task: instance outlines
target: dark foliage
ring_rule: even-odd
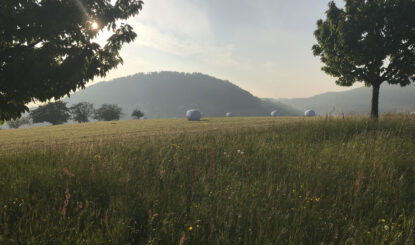
[[[34,123],[49,122],[53,124],[54,125],[61,124],[67,122],[70,117],[69,109],[68,109],[66,105],[68,103],[60,101],[59,101],[57,102],[52,102],[42,106],[40,106],[36,109],[30,112],[30,117],[32,118],[33,122]]]
[[[28,117],[22,117],[18,119],[9,121],[8,120],[7,125],[11,128],[18,128],[23,125],[27,124],[31,124],[30,117],[26,116]]]
[[[366,86],[373,87],[371,117],[377,119],[378,115],[379,87],[384,82],[405,86],[410,84],[415,78],[415,20],[414,16],[415,0],[375,0],[367,1],[345,0],[345,9],[339,9],[334,2],[329,2],[329,8],[326,13],[326,20],[318,20],[317,24],[318,28],[314,34],[318,42],[313,48],[314,55],[319,56],[325,66],[321,69],[330,75],[338,78],[336,84],[343,86],[350,86],[357,82],[364,82]]]
[[[69,1],[53,0],[1,0],[0,5],[0,120],[7,120],[19,117],[21,113],[28,110],[26,104],[35,100],[45,102],[52,98],[56,100],[79,88],[84,88],[85,84],[96,76],[105,76],[107,72],[122,62],[119,52],[124,43],[132,42],[136,36],[131,26],[120,21],[135,15],[142,9],[143,2],[139,0],[118,0],[113,4],[108,0],[73,0]],[[99,32],[104,29],[112,30],[113,34],[103,47],[93,41]]]
[[[106,121],[119,120],[121,115],[122,115],[122,108],[114,104],[103,104],[100,108],[96,110],[94,115],[94,119],[102,121]]]
[[[144,113],[141,111],[137,109],[136,109],[132,112],[131,116],[134,117],[136,117],[138,119],[144,116]]]
[[[91,117],[94,113],[95,110],[92,103],[84,102],[80,102],[70,107],[70,109],[72,116],[73,120],[74,120],[80,123],[87,122],[89,121],[89,117]]]

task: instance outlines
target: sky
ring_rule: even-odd
[[[141,72],[171,71],[204,73],[233,83],[259,97],[268,98],[288,98],[307,97],[330,91],[338,91],[350,89],[350,87],[340,87],[334,83],[335,79],[321,71],[322,64],[318,57],[314,57],[311,50],[312,45],[316,43],[313,33],[316,28],[316,20],[323,18],[328,6],[328,0],[178,0],[171,1],[160,0],[144,0],[143,12],[127,21],[138,35],[135,42],[124,46],[121,52],[125,64],[111,71],[105,78],[94,79],[94,83]],[[103,40],[108,36],[104,33],[99,39]],[[341,0],[337,0],[338,7],[343,5]],[[360,82],[356,87],[361,87]]]

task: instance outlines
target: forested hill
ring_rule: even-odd
[[[343,113],[347,115],[365,114],[369,114],[371,105],[372,88],[362,87],[342,92],[331,92],[322,94],[307,98],[285,99],[279,99],[275,100],[299,109],[304,110],[312,108],[319,114],[322,115],[333,113],[334,114],[339,114]],[[404,113],[415,110],[415,85],[411,84],[405,87],[401,87],[398,85],[393,85],[383,84],[380,89],[379,106],[379,111],[382,113]]]
[[[198,73],[158,72],[152,73],[140,73],[131,76],[115,79],[111,81],[98,83],[76,93],[64,100],[72,104],[84,101],[91,102],[97,107],[103,104],[116,104],[122,107],[125,114],[123,118],[130,118],[131,111],[136,108],[142,110],[147,117],[154,118],[184,117],[186,110],[193,108],[200,109],[206,117],[224,116],[225,112],[232,112],[234,116],[262,116],[269,115],[272,110],[279,110],[282,115],[298,115],[302,113],[294,109],[279,102],[274,102],[257,98],[250,93],[227,81],[222,80],[206,75]]]

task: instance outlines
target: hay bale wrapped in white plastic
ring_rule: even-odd
[[[415,116],[415,111],[411,111],[413,112],[410,112],[410,115]]]
[[[277,110],[273,110],[275,111],[272,111],[270,115],[273,117],[277,117],[281,115],[280,114]]]
[[[196,109],[191,109],[186,112],[186,118],[190,121],[199,121],[201,119],[202,115],[200,111]]]
[[[232,117],[232,112],[228,112],[224,115],[227,117]]]
[[[304,113],[305,116],[308,117],[312,117],[316,116],[316,115],[315,111],[310,109],[311,110],[306,110]]]

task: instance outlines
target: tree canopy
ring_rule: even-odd
[[[334,2],[329,2],[329,8],[326,12],[326,20],[318,20],[317,29],[314,33],[318,43],[312,47],[315,56],[319,56],[324,65],[321,69],[332,76],[337,77],[336,84],[343,86],[350,86],[357,82],[364,82],[366,86],[373,87],[371,115],[374,119],[378,118],[379,87],[385,81],[391,84],[408,85],[415,80],[415,20],[414,16],[415,0],[345,0],[345,9],[338,8]]]
[[[87,122],[89,121],[89,117],[90,117],[94,114],[95,110],[92,103],[84,102],[80,102],[70,107],[70,109],[72,116],[73,120],[74,120],[80,123]]]
[[[1,121],[19,117],[21,113],[28,110],[26,104],[33,101],[39,101],[44,102],[50,99],[58,99],[79,88],[84,88],[86,83],[96,76],[105,76],[107,72],[122,62],[119,52],[123,44],[131,42],[137,37],[131,26],[121,21],[139,13],[144,3],[140,0],[118,0],[112,4],[110,0],[70,0],[66,1],[56,0],[2,0],[0,4],[0,117]],[[94,40],[102,29],[108,29],[113,33],[107,40],[106,44],[102,47]]]
[[[31,111],[30,114],[31,119],[32,117],[33,123],[49,122],[53,124],[54,125],[61,124],[67,122],[70,117],[69,109],[68,109],[66,105],[67,103],[65,102],[60,101],[56,102],[51,102],[45,105],[40,106],[36,109]]]
[[[141,111],[137,109],[133,110],[133,111],[131,115],[132,117],[136,117],[138,119],[142,118],[144,115],[145,114]]]
[[[26,125],[26,124],[30,125],[31,123],[30,116],[24,116],[26,117],[22,117],[18,119],[12,120],[7,122],[7,125],[11,128],[18,128],[22,126],[22,125]]]
[[[103,104],[100,108],[96,110],[94,115],[94,119],[102,121],[102,120],[106,121],[119,120],[121,115],[123,114],[122,112],[122,108],[114,104]]]

